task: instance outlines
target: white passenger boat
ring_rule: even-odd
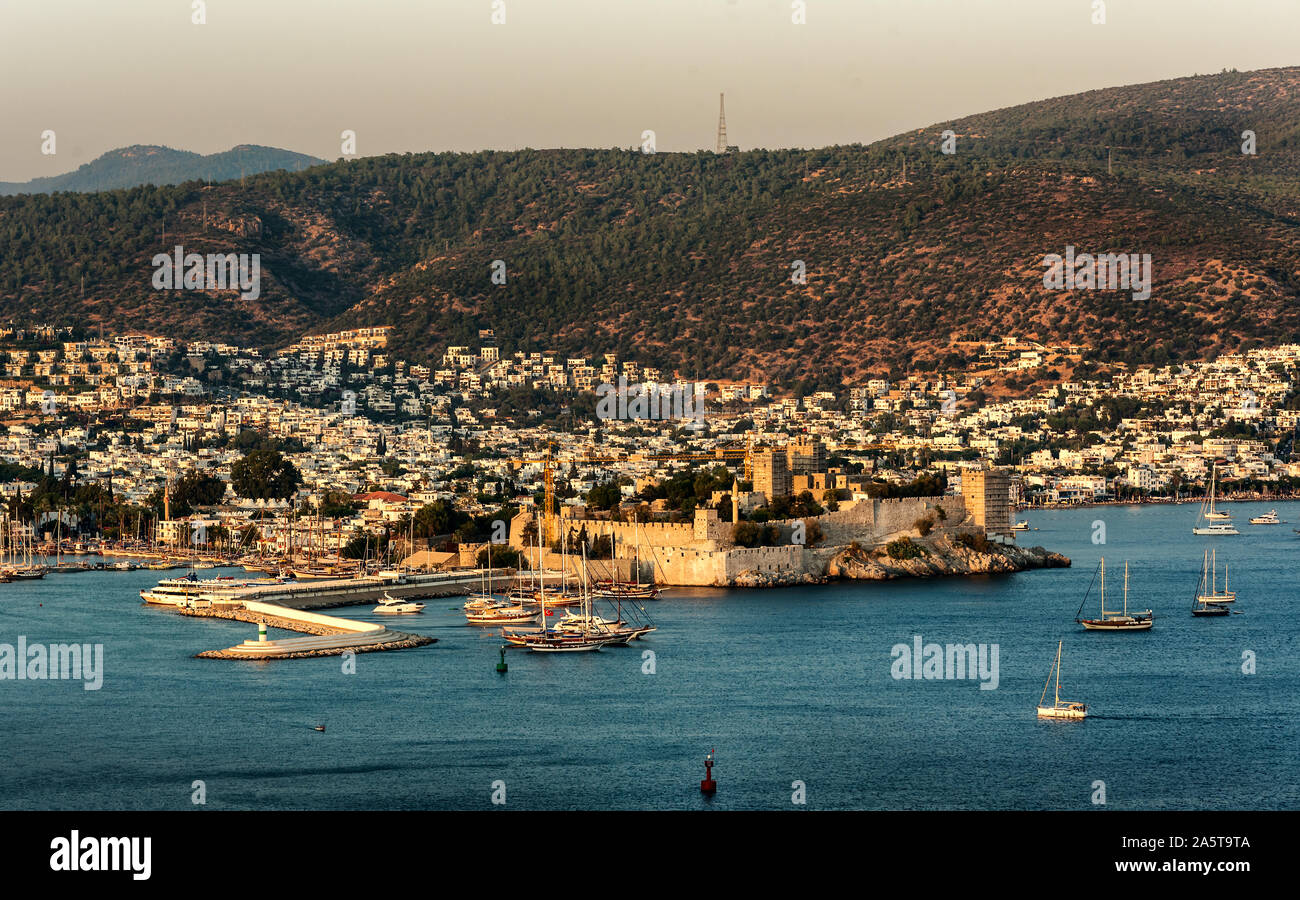
[[[425,608],[425,604],[412,601],[407,601],[397,598],[393,598],[386,590],[381,601],[372,612],[380,614],[400,614],[419,613]]]
[[[142,589],[140,595],[143,601],[150,604],[173,606],[187,606],[196,601],[221,600],[248,587],[263,587],[276,583],[270,579],[248,580],[237,580],[229,576],[221,576],[209,579],[200,579],[192,573],[180,578],[164,579],[152,588]]]
[[[1259,525],[1278,525],[1282,523],[1275,509],[1262,515],[1254,517],[1249,520],[1250,524]]]

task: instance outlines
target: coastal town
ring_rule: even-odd
[[[946,535],[951,549],[1015,554],[1016,509],[1031,506],[1202,497],[1214,463],[1223,495],[1289,496],[1300,469],[1291,459],[1300,398],[1292,387],[1300,346],[1258,348],[1204,362],[1130,371],[1096,365],[1081,346],[1052,347],[1009,336],[970,347],[965,366],[938,375],[880,377],[838,393],[823,390],[798,397],[767,383],[683,380],[609,353],[597,360],[501,349],[491,331],[481,331],[479,346],[449,346],[435,368],[392,357],[384,326],[308,336],[278,351],[144,335],[92,336],[67,328],[11,326],[0,331],[4,535],[8,558],[32,545],[55,553],[97,548],[151,552],[174,562],[199,553],[258,558],[286,568],[353,559],[434,568],[481,565],[492,542],[504,567],[537,544],[620,560],[613,574],[673,584],[758,584],[1021,568],[1044,560],[942,561],[933,543]],[[678,405],[636,403],[659,392],[689,401]],[[596,402],[618,390],[620,403]]]

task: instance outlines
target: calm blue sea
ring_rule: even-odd
[[[1074,568],[997,577],[854,584],[762,591],[679,589],[649,607],[661,630],[634,647],[571,655],[507,654],[509,674],[496,674],[498,640],[465,625],[456,600],[435,601],[397,626],[438,637],[428,648],[359,655],[352,675],[334,658],[254,663],[194,659],[194,652],[231,646],[255,634],[255,625],[186,618],[140,605],[138,594],[159,572],[55,574],[40,582],[0,584],[0,641],[103,643],[104,687],[91,693],[78,682],[0,681],[0,731],[6,747],[0,771],[0,807],[11,809],[191,809],[192,782],[204,781],[208,809],[490,809],[494,782],[504,782],[508,809],[791,809],[792,782],[803,782],[808,809],[1090,809],[1103,781],[1108,809],[1300,809],[1300,668],[1296,604],[1300,557],[1300,503],[1281,503],[1282,527],[1248,526],[1244,520],[1274,504],[1232,504],[1241,537],[1192,537],[1196,506],[1103,508],[1028,513],[1033,530],[1019,539],[1069,554]],[[973,680],[894,680],[890,648],[918,636],[927,642],[998,644],[998,689],[981,691]],[[1130,604],[1156,611],[1150,633],[1086,634],[1072,621],[1100,555],[1107,555],[1110,595],[1119,601],[1124,560],[1130,563]],[[1237,616],[1195,620],[1188,613],[1205,545],[1218,547],[1238,594]],[[1060,639],[1064,639],[1063,694],[1091,706],[1084,722],[1041,722],[1033,712]],[[704,754],[716,747],[718,794],[705,801],[698,791]],[[1106,544],[1093,544],[1096,521],[1105,522]],[[654,674],[644,674],[644,650],[654,650]],[[1254,675],[1241,671],[1246,653],[1255,659]],[[367,619],[367,606],[340,612]]]

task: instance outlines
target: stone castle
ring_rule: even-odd
[[[842,502],[838,510],[799,520],[771,521],[781,530],[777,545],[750,548],[736,545],[732,539],[734,523],[721,520],[715,508],[697,508],[692,522],[621,522],[588,517],[584,507],[563,507],[560,512],[560,533],[586,531],[588,540],[609,535],[613,545],[613,568],[622,578],[636,578],[638,561],[640,580],[670,585],[724,586],[762,575],[790,581],[825,577],[831,556],[853,543],[870,548],[901,537],[918,535],[917,522],[929,518],[936,530],[985,532],[984,520],[1001,518],[981,509],[973,515],[962,495],[891,499],[858,498]],[[526,551],[525,530],[535,518],[525,511],[512,519],[509,539],[512,547]],[[814,522],[822,535],[813,544],[797,542],[811,530]],[[545,558],[546,566],[559,568],[559,554],[547,552]]]

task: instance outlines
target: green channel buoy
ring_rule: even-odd
[[[505,647],[503,645],[499,651],[500,659],[496,666],[496,672],[503,674],[508,671],[508,666],[505,661],[504,654]]]

